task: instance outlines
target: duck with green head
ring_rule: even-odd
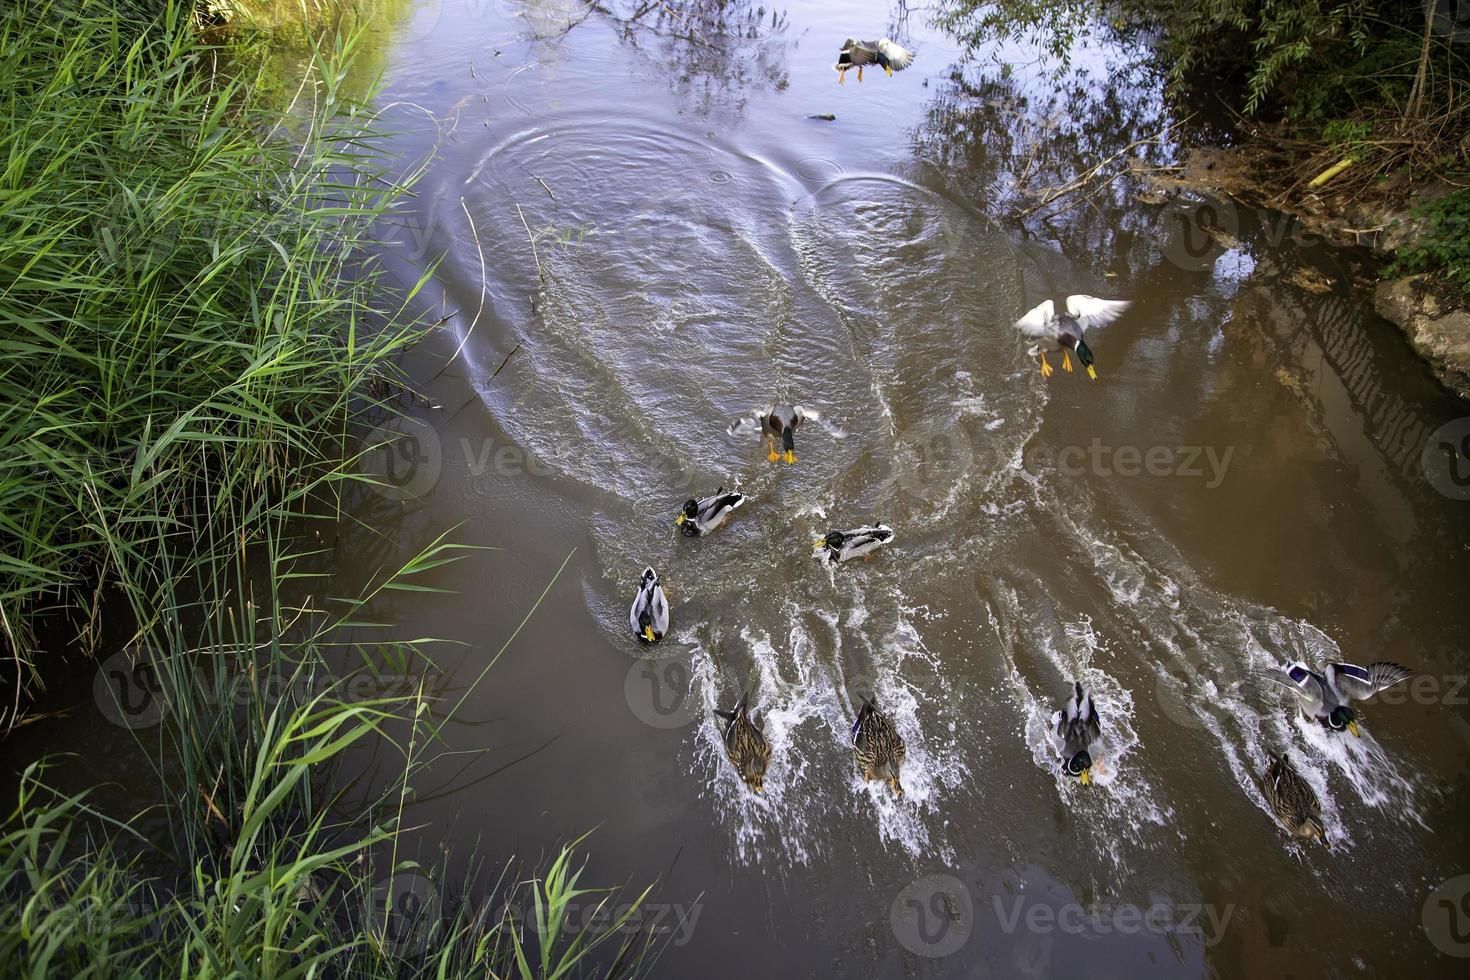
[[[1325,674],[1318,674],[1301,662],[1293,662],[1282,668],[1271,668],[1264,671],[1265,678],[1290,689],[1297,697],[1302,714],[1334,732],[1346,731],[1355,737],[1360,735],[1356,714],[1350,706],[1350,701],[1366,699],[1393,685],[1413,676],[1413,672],[1399,664],[1380,660],[1365,667],[1342,663],[1328,663]]]
[[[893,539],[894,533],[886,524],[870,525],[843,530],[833,530],[813,543],[813,556],[820,561],[833,565],[859,558],[870,559],[873,553]]]
[[[665,591],[655,570],[651,566],[645,568],[629,614],[630,627],[640,643],[651,644],[658,642],[668,630],[670,619],[669,607]]]
[[[1069,372],[1073,370],[1069,353],[1074,352],[1091,379],[1097,380],[1094,355],[1084,338],[1085,331],[1103,326],[1118,318],[1130,306],[1130,301],[1101,299],[1081,294],[1067,296],[1065,313],[1057,313],[1053,301],[1046,300],[1029,311],[1013,324],[1022,336],[1032,341],[1028,354],[1039,357],[1041,375],[1046,379],[1054,372],[1046,357],[1047,352],[1063,352],[1062,367]]]
[[[1100,719],[1091,695],[1075,679],[1072,694],[1061,710],[1055,714],[1055,732],[1062,742],[1061,750],[1062,768],[1067,775],[1078,778],[1084,786],[1092,783],[1093,752],[1102,738]]]
[[[738,418],[727,427],[727,433],[735,436],[760,435],[765,438],[768,462],[783,461],[793,465],[797,460],[795,453],[795,433],[807,419],[817,423],[835,438],[845,438],[847,433],[840,427],[826,421],[817,411],[798,404],[772,404],[755,410],[749,415]],[[778,453],[776,447],[778,441],[782,450]]]
[[[746,502],[745,495],[737,491],[726,493],[721,486],[713,495],[700,499],[688,499],[676,516],[675,524],[685,536],[700,536],[710,533],[722,525],[734,511]]]

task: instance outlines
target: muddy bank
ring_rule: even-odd
[[[1138,168],[1147,185],[1142,199],[1156,203],[1178,196],[1225,198],[1254,207],[1270,208],[1300,220],[1303,232],[1340,246],[1366,248],[1386,264],[1405,246],[1424,234],[1421,222],[1413,213],[1416,206],[1445,195],[1451,188],[1439,180],[1415,184],[1393,176],[1366,189],[1356,181],[1349,190],[1336,191],[1331,179],[1314,188],[1310,185],[1322,170],[1302,167],[1285,151],[1267,142],[1251,141],[1234,148],[1198,147],[1189,151],[1177,168]],[[1373,304],[1377,313],[1400,328],[1415,351],[1430,365],[1437,379],[1463,397],[1470,397],[1470,316],[1461,297],[1431,275],[1420,275],[1381,279],[1374,285]]]

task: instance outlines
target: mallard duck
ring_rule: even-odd
[[[1331,663],[1327,665],[1325,677],[1313,671],[1302,662],[1294,662],[1283,668],[1272,668],[1264,671],[1265,677],[1292,690],[1297,696],[1303,715],[1316,720],[1329,730],[1338,732],[1346,730],[1355,737],[1360,735],[1354,712],[1347,703],[1351,700],[1363,700],[1413,675],[1412,671],[1396,663],[1379,660],[1364,667],[1349,664]]]
[[[757,794],[762,793],[764,776],[772,754],[771,748],[763,733],[764,719],[752,719],[748,712],[748,694],[742,694],[741,698],[731,711],[716,710],[715,715],[727,720],[722,737],[729,760],[743,781]]]
[[[866,558],[893,538],[893,530],[887,526],[881,524],[873,526],[863,526],[847,530],[831,530],[825,537],[814,542],[814,557],[829,564],[836,564],[860,557]]]
[[[688,499],[674,521],[684,535],[699,536],[715,530],[727,520],[733,511],[744,504],[745,496],[739,492],[726,493],[721,486],[714,495],[698,500]]]
[[[1281,823],[1295,836],[1308,840],[1315,838],[1325,847],[1330,847],[1321,818],[1320,803],[1313,788],[1294,768],[1284,753],[1273,754],[1262,784],[1263,793]]]
[[[655,643],[666,633],[669,625],[669,608],[665,592],[653,567],[646,567],[643,573],[637,594],[630,609],[629,620],[632,631],[642,643],[650,644]]]
[[[796,463],[794,436],[798,427],[807,419],[817,422],[836,438],[843,438],[847,435],[840,427],[826,423],[818,412],[800,405],[773,404],[754,410],[751,415],[736,419],[726,430],[731,435],[763,434],[765,438],[768,450],[767,458],[771,463],[782,459],[789,464]],[[774,442],[779,439],[784,452],[778,455]]]
[[[895,71],[905,70],[913,61],[912,53],[887,38],[876,41],[858,41],[849,37],[844,42],[834,67],[838,74],[840,85],[845,81],[845,73],[852,68],[856,67],[858,81],[862,82],[862,70],[864,66],[877,63],[891,77]]]
[[[906,755],[905,744],[891,720],[877,708],[874,698],[864,698],[857,718],[852,727],[854,752],[858,767],[865,780],[886,780],[899,798],[905,794],[900,781],[900,769]]]
[[[1039,355],[1042,377],[1049,377],[1054,371],[1045,356],[1046,352],[1063,351],[1063,370],[1073,371],[1069,352],[1075,350],[1082,365],[1092,379],[1097,380],[1093,353],[1084,340],[1084,331],[1112,323],[1131,303],[1125,300],[1103,300],[1088,295],[1077,294],[1066,297],[1066,313],[1057,314],[1052,300],[1046,300],[1026,313],[1014,326],[1024,336],[1035,341],[1028,350],[1028,354]]]
[[[1100,719],[1092,698],[1079,682],[1074,680],[1074,688],[1070,697],[1056,717],[1056,735],[1062,739],[1061,755],[1063,772],[1071,776],[1078,777],[1083,785],[1090,785],[1092,781],[1091,770],[1093,763],[1091,752],[1101,740],[1101,728]]]

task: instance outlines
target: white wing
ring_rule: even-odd
[[[1015,328],[1027,337],[1040,338],[1046,335],[1048,322],[1054,318],[1054,303],[1050,300],[1046,300],[1029,311],[1014,324]]]
[[[1119,317],[1131,305],[1131,301],[1121,300],[1103,300],[1088,295],[1076,294],[1067,297],[1067,309],[1069,314],[1078,320],[1084,331],[1107,325]]]
[[[795,405],[795,411],[799,419],[810,419],[818,423],[832,436],[839,439],[846,438],[848,433],[837,424],[824,419],[819,412],[813,409],[808,409],[801,405]]]
[[[888,39],[884,38],[878,42],[877,46],[879,51],[887,58],[893,71],[898,71],[906,69],[912,63],[913,55],[903,47]]]
[[[727,434],[736,436],[759,435],[763,430],[761,421],[763,416],[769,414],[769,409],[755,411],[753,414],[738,418],[727,427]]]
[[[667,633],[670,619],[670,613],[665,593],[661,585],[655,585],[653,591],[652,607],[653,625],[654,630],[661,635]]]

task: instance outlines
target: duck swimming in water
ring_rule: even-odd
[[[887,526],[881,524],[872,526],[863,526],[847,530],[832,530],[825,537],[814,542],[814,556],[829,564],[836,564],[860,557],[866,558],[893,538],[893,530]]]
[[[852,727],[854,753],[857,764],[865,780],[885,780],[900,799],[905,792],[900,781],[900,770],[906,755],[905,743],[891,720],[877,708],[874,698],[864,698],[857,718]]]
[[[748,694],[743,694],[731,712],[716,710],[715,714],[728,722],[722,733],[722,739],[729,760],[741,778],[754,793],[763,793],[764,776],[772,754],[771,748],[763,733],[763,719],[752,719],[748,711]]]
[[[1125,300],[1105,300],[1076,293],[1066,298],[1066,312],[1058,314],[1052,301],[1046,300],[1026,313],[1014,326],[1023,336],[1034,341],[1027,353],[1040,356],[1040,370],[1043,377],[1049,377],[1054,372],[1046,357],[1047,352],[1063,351],[1063,370],[1072,371],[1070,352],[1075,350],[1082,365],[1092,379],[1097,380],[1093,353],[1084,340],[1085,331],[1103,326],[1118,318],[1131,303]]]
[[[1307,840],[1317,839],[1325,847],[1330,847],[1321,818],[1321,807],[1315,792],[1307,781],[1294,769],[1286,755],[1272,754],[1270,764],[1262,782],[1263,794],[1280,822],[1295,836]]]
[[[1062,741],[1061,755],[1063,772],[1080,779],[1082,785],[1090,785],[1092,781],[1091,771],[1093,764],[1092,751],[1101,740],[1101,728],[1100,719],[1091,696],[1075,679],[1073,692],[1061,711],[1056,714],[1055,733]]]
[[[1271,668],[1263,672],[1266,678],[1290,689],[1296,694],[1303,715],[1315,720],[1331,731],[1339,732],[1345,730],[1356,737],[1360,735],[1355,714],[1349,705],[1350,700],[1363,700],[1412,676],[1413,672],[1399,664],[1380,660],[1365,667],[1340,663],[1328,663],[1325,676],[1313,671],[1302,662],[1294,662],[1283,668]]]
[[[650,644],[657,643],[668,630],[670,616],[666,594],[654,569],[650,566],[645,568],[640,583],[638,592],[630,609],[629,619],[630,627],[641,643]]]
[[[794,464],[797,460],[795,454],[795,434],[799,426],[808,419],[821,424],[834,438],[845,438],[846,432],[839,427],[828,423],[814,410],[793,404],[773,404],[754,410],[752,414],[735,420],[726,430],[730,435],[743,435],[760,434],[764,436],[768,450],[767,461],[774,462],[783,459],[788,464]],[[783,451],[779,455],[774,446],[779,439]]]
[[[688,536],[700,536],[711,532],[721,526],[735,510],[744,504],[746,497],[740,492],[725,493],[722,486],[711,496],[699,500],[691,499],[686,501],[675,521],[681,532]]]
[[[877,64],[891,77],[895,71],[905,70],[913,61],[912,54],[896,43],[886,38],[876,41],[858,41],[849,37],[844,42],[834,67],[839,77],[839,84],[843,84],[847,70],[857,68],[857,81],[862,82],[862,70],[866,65]]]

